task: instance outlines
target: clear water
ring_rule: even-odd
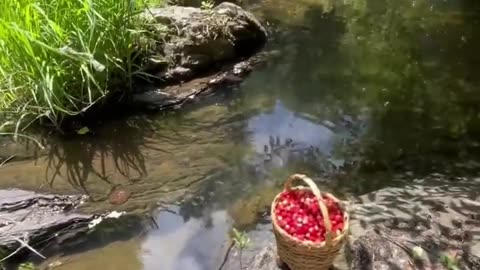
[[[55,139],[48,147],[46,154],[35,159],[11,163],[1,169],[2,186],[89,194],[92,200],[84,207],[84,211],[123,210],[153,214],[160,228],[120,240],[114,235],[103,242],[97,239],[81,245],[81,250],[60,259],[69,262],[55,269],[87,269],[164,270],[213,269],[223,250],[231,226],[242,227],[255,222],[255,211],[266,207],[286,176],[295,172],[306,173],[318,180],[320,187],[344,196],[360,194],[386,186],[404,184],[406,180],[399,181],[399,175],[416,176],[433,172],[468,174],[478,172],[480,148],[479,70],[480,66],[480,4],[473,0],[444,0],[384,1],[368,0],[346,1],[308,0],[302,1],[266,0],[250,4],[251,9],[274,28],[267,50],[277,50],[279,55],[254,72],[238,88],[221,90],[217,95],[178,112],[149,116],[134,116],[110,122],[90,136],[68,139]],[[107,200],[109,192],[119,185],[133,193],[126,205],[112,207]],[[163,206],[176,213],[153,211]],[[102,258],[110,257],[108,265]]]

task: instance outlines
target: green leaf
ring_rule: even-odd
[[[35,269],[34,264],[30,262],[26,263],[23,263],[19,265],[18,270],[31,270]]]
[[[78,131],[77,129],[77,134],[82,135],[84,135],[90,132],[89,128],[87,127],[84,127],[80,128]]]
[[[441,256],[441,260],[442,264],[448,268],[450,270],[460,270],[459,266],[458,265],[458,261],[455,257],[447,255],[448,254],[442,254]]]
[[[234,239],[235,238],[237,240],[241,238],[241,235],[239,231],[235,228],[233,228]]]
[[[234,240],[239,247],[241,249],[242,249],[248,246],[250,242],[250,240],[246,232],[241,232],[234,228],[232,229],[233,233],[233,236]]]

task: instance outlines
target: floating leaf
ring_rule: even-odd
[[[89,132],[90,132],[89,128],[87,127],[84,127],[80,128],[78,131],[77,129],[77,134],[82,135],[84,135],[88,133]]]

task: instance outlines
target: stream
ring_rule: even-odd
[[[179,111],[117,117],[88,134],[67,138],[49,136],[44,139],[45,151],[35,151],[30,143],[23,157],[0,167],[1,188],[19,188],[48,192],[88,194],[90,199],[80,210],[89,212],[120,211],[152,215],[157,228],[145,228],[139,225],[130,230],[93,237],[56,250],[43,267],[57,260],[62,262],[56,270],[112,269],[133,270],[213,270],[219,265],[228,244],[228,234],[232,227],[246,230],[257,222],[257,213],[265,210],[288,175],[299,171],[319,180],[320,188],[348,198],[389,186],[400,186],[429,173],[438,172],[454,175],[469,175],[478,173],[480,166],[480,77],[477,73],[480,68],[480,3],[474,0],[384,0],[331,1],[327,0],[265,0],[246,4],[262,20],[270,23],[270,40],[265,49],[280,53],[254,72],[237,87],[224,89]],[[109,194],[116,188],[126,189],[131,194],[126,203],[117,206],[109,203]]]

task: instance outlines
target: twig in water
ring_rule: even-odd
[[[7,158],[0,163],[0,167],[1,167],[7,163],[9,161],[15,157],[15,155],[11,155],[11,156]]]
[[[9,236],[13,239],[20,243],[21,245],[19,248],[12,253],[5,257],[0,260],[1,263],[14,255],[19,252],[22,248],[26,247],[41,258],[46,259],[46,257],[44,256],[36,250],[23,240],[19,238],[14,236]],[[2,219],[12,222],[15,227],[19,222],[16,221],[12,219],[3,217],[0,217]],[[25,220],[27,216],[31,214],[34,211],[32,210],[23,217],[22,217],[21,221]],[[23,236],[26,238],[26,235]]]
[[[159,229],[158,223],[156,221],[154,217],[150,216],[150,219],[157,230]]]
[[[243,269],[242,256],[242,250],[244,249],[240,249],[239,253],[239,257],[240,269],[241,270]]]
[[[219,268],[217,269],[220,270],[224,267],[224,266],[228,258],[231,251],[231,250],[235,244],[235,242],[234,241],[230,241],[230,244],[224,256],[224,258]]]
[[[24,241],[16,237],[11,237],[17,241],[22,244],[22,246],[26,247],[33,252],[39,256],[43,259],[46,259],[46,257],[41,254],[29,245]]]
[[[5,261],[16,254],[17,253],[24,247],[22,246],[18,248],[13,252],[12,253],[5,257],[0,260],[0,263]]]
[[[42,258],[42,259],[46,259],[46,257],[41,254],[29,245],[24,241],[16,237],[11,237],[15,240],[17,241],[22,245],[13,252],[7,256],[1,259],[0,262],[3,262],[12,257],[19,252],[22,248],[26,247],[33,252]]]

